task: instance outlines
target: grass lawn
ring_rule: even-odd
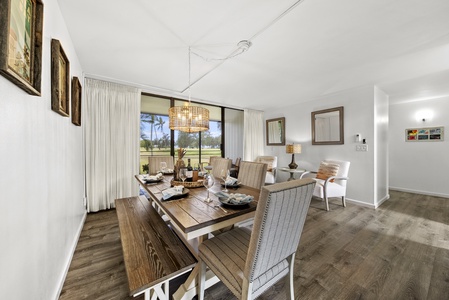
[[[142,165],[148,164],[148,156],[170,156],[170,148],[153,149],[153,151],[148,151],[144,148],[140,148],[140,172],[143,173]],[[191,165],[196,166],[199,162],[199,149],[185,149],[187,150],[186,154],[183,159],[186,165],[187,163],[187,159],[191,157]],[[201,149],[201,162],[208,162],[210,156],[221,156],[221,152],[220,149]],[[175,161],[177,158],[177,153],[175,156]]]

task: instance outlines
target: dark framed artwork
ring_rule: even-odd
[[[0,0],[0,73],[23,90],[32,95],[41,96],[42,49],[43,25],[43,5],[41,0]]]
[[[71,91],[71,109],[72,123],[78,126],[81,126],[81,100],[82,88],[79,80],[77,76],[72,78]]]
[[[442,127],[434,127],[416,128],[406,129],[405,132],[405,140],[409,142],[434,141],[444,141],[444,127],[440,126]]]
[[[70,88],[69,84],[70,80],[70,66],[69,61],[59,41],[60,40],[52,39],[51,44],[51,106],[52,110],[64,116],[68,117],[70,113],[69,109],[70,93],[69,94]]]

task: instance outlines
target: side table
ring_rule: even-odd
[[[284,168],[278,168],[279,171],[286,172],[290,173],[290,177],[289,177],[288,181],[294,180],[295,179],[294,175],[297,173],[303,173],[307,171],[303,169],[291,169],[287,167],[282,167]]]

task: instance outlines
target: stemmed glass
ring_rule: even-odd
[[[165,162],[160,162],[160,169],[163,174],[165,174],[167,167],[167,163]]]
[[[222,169],[220,175],[221,178],[224,182],[224,189],[222,191],[227,193],[228,191],[226,182],[228,177],[230,176],[230,174],[229,170]]]
[[[186,176],[186,168],[181,168],[179,171],[179,176],[183,183],[184,186],[184,181],[185,181],[187,177]]]
[[[204,186],[207,190],[207,198],[203,201],[208,203],[212,201],[212,200],[210,197],[210,189],[214,184],[214,177],[210,174],[205,174],[204,177],[203,184]]]

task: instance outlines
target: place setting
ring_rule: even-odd
[[[217,196],[219,201],[224,205],[226,206],[241,207],[245,206],[252,202],[255,198],[253,196],[240,193],[229,193],[222,191],[215,193],[215,196]]]
[[[183,198],[189,194],[190,190],[181,185],[177,185],[179,186],[174,186],[161,191],[162,195],[162,197],[161,201],[165,201]]]
[[[223,192],[228,192],[228,189],[226,188],[230,188],[237,189],[241,184],[242,183],[238,182],[238,179],[230,176],[230,172],[228,169],[227,171],[223,170],[221,172],[221,178],[223,181],[220,185],[224,187]]]
[[[164,178],[163,174],[161,173],[157,173],[156,175],[152,175],[144,174],[142,178],[144,182],[148,184],[161,182]]]

